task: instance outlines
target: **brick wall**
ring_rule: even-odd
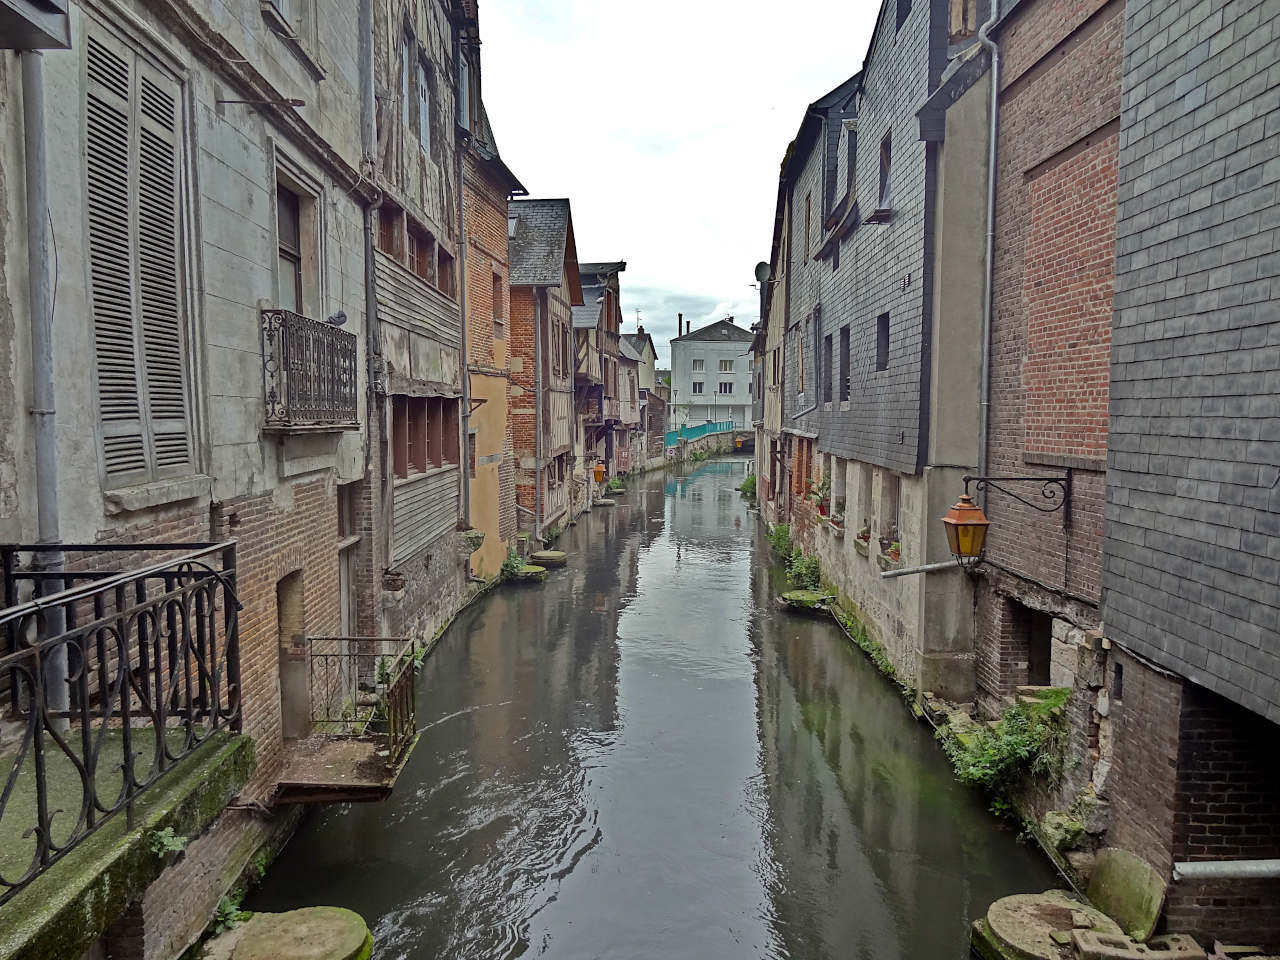
[[[1002,27],[1001,131],[997,157],[996,255],[993,267],[993,305],[987,474],[998,476],[1059,476],[1073,468],[1072,524],[1066,530],[1063,513],[1040,513],[996,491],[987,496],[986,510],[991,521],[984,576],[978,584],[978,687],[983,698],[997,698],[1025,680],[1025,663],[1004,613],[1010,590],[1030,592],[1019,601],[1090,628],[1099,624],[1107,394],[1114,238],[1116,119],[1119,113],[1124,0],[1033,0],[1020,4]],[[1036,498],[1040,492],[1029,485],[1018,491]]]
[[[1173,828],[1173,849],[1175,860],[1280,859],[1280,766],[1277,762],[1278,730],[1273,724],[1205,689],[1187,683],[1182,699],[1181,740],[1178,751],[1178,788]],[[1212,938],[1280,947],[1280,880],[1252,881],[1227,880],[1210,882],[1174,882],[1166,902],[1166,924],[1169,930],[1189,931],[1207,940]]]
[[[1280,459],[1280,315],[1275,304],[1280,257],[1275,250],[1274,227],[1280,217],[1280,106],[1275,95],[1280,11],[1274,3],[1209,4],[1198,0],[1129,0],[1127,8],[1112,366],[1105,616],[1109,632],[1141,654],[1280,723]]]
[[[536,432],[537,428],[535,351],[536,291],[529,287],[511,287],[510,292],[510,319],[509,332],[510,368],[509,417],[511,424],[515,464],[514,477],[516,502],[527,510],[535,510],[536,494]],[[529,521],[529,515],[518,512],[518,526],[524,528]]]

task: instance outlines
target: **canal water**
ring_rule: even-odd
[[[968,926],[999,895],[1048,889],[1056,880],[1043,860],[953,779],[927,728],[911,718],[898,696],[832,623],[778,613],[770,598],[784,588],[760,526],[736,491],[748,462],[733,458],[636,481],[614,508],[597,508],[561,537],[571,562],[541,586],[499,589],[462,613],[424,665],[417,697],[422,737],[389,801],[321,809],[306,821],[246,907],[273,911],[318,904],[349,906],[370,921],[380,958],[475,960],[506,958],[831,958],[937,960],[966,957]]]

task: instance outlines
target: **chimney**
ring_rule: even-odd
[[[678,313],[677,332],[678,337],[684,335],[684,324],[683,313]]]
[[[729,323],[734,324],[735,320],[733,315],[728,315],[726,319],[727,319]]]

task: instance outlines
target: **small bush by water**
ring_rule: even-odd
[[[744,497],[754,500],[756,498],[757,484],[755,474],[749,474],[742,483],[739,488]]]
[[[812,590],[818,590],[821,585],[821,575],[820,562],[816,556],[808,556],[796,549],[789,560],[787,574],[789,582],[799,589]]]
[[[793,551],[793,546],[788,525],[778,524],[772,530],[769,535],[770,542],[774,550],[782,557],[789,560]]]
[[[1060,718],[1061,709],[1069,695],[1069,690],[1052,690],[1034,703],[1018,703],[1007,709],[994,726],[979,724],[964,733],[958,733],[948,725],[939,730],[938,737],[960,781],[980,787],[992,797],[996,813],[1011,813],[1013,809],[1011,795],[1032,776],[1055,781],[1062,775],[1065,728]]]

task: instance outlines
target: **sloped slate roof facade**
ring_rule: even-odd
[[[511,286],[559,286],[565,266],[564,262],[570,219],[570,205],[567,199],[546,200],[518,200],[508,203],[509,214],[516,217],[515,229],[508,242]]]
[[[684,341],[736,341],[749,342],[754,338],[750,330],[739,326],[728,320],[720,320],[679,337],[673,338],[671,342]]]

